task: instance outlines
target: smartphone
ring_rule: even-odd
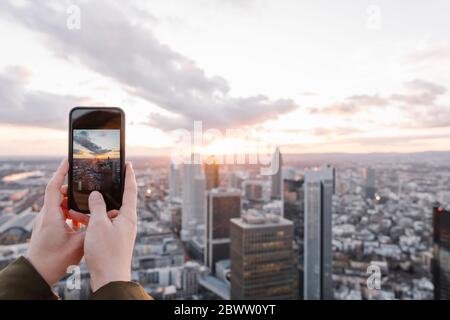
[[[115,107],[75,107],[70,111],[69,120],[69,148],[68,201],[68,208],[82,213],[89,214],[88,198],[92,191],[98,191],[102,194],[106,204],[107,210],[120,209],[122,202],[124,184],[125,142],[125,116],[122,109]]]

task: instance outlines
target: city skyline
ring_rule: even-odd
[[[442,240],[448,231],[443,223],[438,229],[432,220],[432,208],[439,213],[450,203],[448,158],[424,155],[416,158],[408,156],[396,157],[360,158],[348,157],[332,160],[331,166],[318,166],[330,158],[317,160],[313,166],[306,164],[302,158],[283,162],[283,191],[281,200],[271,197],[272,179],[268,176],[260,176],[256,168],[220,165],[218,169],[219,187],[206,192],[205,166],[189,165],[178,172],[167,157],[163,162],[140,158],[133,163],[139,188],[138,205],[138,233],[132,262],[133,278],[143,284],[145,291],[158,299],[233,299],[239,291],[249,298],[269,294],[274,300],[291,291],[285,285],[288,278],[296,297],[302,299],[429,299],[447,284],[438,277],[432,261],[441,262],[440,273],[447,269],[445,243],[434,240],[439,233]],[[57,161],[10,161],[0,163],[0,246],[0,268],[27,248],[33,220],[42,205],[45,184],[57,165]],[[89,295],[89,276],[82,262],[83,285],[81,290],[69,290],[62,280],[55,289],[63,299],[86,299]],[[227,219],[240,216],[250,218],[248,228],[257,232],[232,233],[228,236]],[[369,268],[378,268],[381,273],[381,289],[372,289],[369,285]],[[289,221],[289,239],[271,227],[279,219]],[[289,244],[284,252],[276,250],[281,243]],[[182,195],[186,187],[193,191],[186,199]],[[376,197],[366,192],[375,186]],[[269,271],[269,273],[252,272],[253,268]],[[98,170],[85,170],[96,177]],[[227,255],[228,247],[237,244]],[[28,172],[16,178],[17,172]],[[261,276],[270,281],[260,282]],[[441,203],[443,207],[436,207],[436,201]],[[373,174],[366,175],[369,167]],[[109,168],[104,173],[109,176]],[[284,259],[274,259],[278,255]]]
[[[109,280],[130,280],[156,300],[175,300],[188,309],[199,303],[207,310],[206,300],[217,300],[227,315],[230,307],[274,307],[275,313],[284,316],[276,300],[450,300],[450,0],[387,0],[359,1],[237,0],[118,0],[0,0],[0,272],[19,259],[27,259],[61,300],[87,300],[97,295],[96,270],[106,282],[109,276],[91,264],[90,242],[102,244],[78,212],[91,213],[91,224],[100,211],[113,228],[126,246],[101,251],[112,272]],[[76,230],[87,229],[83,250],[73,278],[42,271],[33,259],[33,246],[40,243],[37,227],[47,232],[46,211],[62,213],[56,218]],[[93,129],[96,121],[84,121],[80,127],[69,121],[70,110],[76,106],[119,107],[124,111],[120,129],[105,116],[103,129]],[[104,199],[106,207],[97,212],[94,201]],[[60,187],[60,204],[54,203],[57,183]],[[70,158],[68,172],[64,178],[60,172],[68,166],[64,158]],[[250,300],[236,304],[227,300]],[[118,225],[126,222],[127,232]]]
[[[447,1],[436,1],[432,6],[421,1],[379,2],[373,5],[357,2],[334,4],[326,10],[318,3],[283,2],[256,0],[242,2],[194,0],[189,5],[180,1],[175,5],[162,1],[124,3],[73,1],[35,3],[23,0],[21,6],[5,0],[0,5],[0,33],[3,43],[0,62],[0,144],[1,156],[63,156],[67,149],[67,112],[76,105],[115,105],[123,107],[127,115],[127,154],[134,156],[169,155],[173,143],[170,131],[181,127],[192,131],[194,121],[202,121],[205,128],[216,128],[224,134],[227,129],[263,129],[273,134],[274,142],[284,154],[444,151],[450,143],[449,105],[450,63],[449,22],[445,14],[450,8]],[[80,29],[67,29],[67,7],[78,4],[81,15]],[[95,39],[109,39],[109,30],[121,30],[122,41],[110,41],[106,52]],[[214,150],[221,150],[230,141],[215,141]],[[231,142],[239,146],[242,136]],[[107,13],[98,17],[98,11]]]

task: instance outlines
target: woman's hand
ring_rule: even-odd
[[[83,256],[83,245],[85,236],[85,232],[76,230],[66,223],[66,214],[62,208],[66,206],[67,200],[67,186],[63,186],[64,180],[69,168],[68,160],[64,159],[61,163],[57,170],[48,184],[45,193],[44,204],[34,223],[30,244],[27,255],[29,261],[50,286],[54,285],[58,281],[65,275],[69,266],[78,264]],[[74,221],[74,225],[78,225],[78,221]]]

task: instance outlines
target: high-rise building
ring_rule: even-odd
[[[210,190],[219,187],[219,165],[216,161],[214,157],[208,157],[207,161],[205,162],[204,167],[206,182],[206,190]]]
[[[375,171],[373,168],[369,167],[364,170],[365,184],[365,194],[366,198],[370,199],[374,199],[375,197],[376,192]]]
[[[229,259],[230,243],[230,219],[240,217],[241,213],[241,193],[239,190],[229,189],[213,189],[207,192],[206,211],[205,253],[204,255],[205,265],[214,271],[216,262],[225,259]]]
[[[268,299],[272,300],[283,299],[298,299],[297,274],[293,246],[293,223],[276,215],[267,216],[243,215],[242,218],[231,219],[231,299],[246,300],[255,299],[259,300]]]
[[[183,290],[184,297],[190,297],[193,295],[198,293],[198,281],[200,277],[204,272],[205,267],[194,261],[188,261],[182,266],[181,278],[181,282]]]
[[[310,170],[305,173],[304,190],[304,261],[304,298],[308,300],[333,299],[332,278],[332,198],[335,188],[335,171],[333,167],[326,166],[316,170]]]
[[[181,193],[180,174],[178,165],[175,163],[171,163],[170,167],[169,178],[169,199],[172,200],[176,198],[180,197]]]
[[[273,155],[272,162],[273,167],[278,170],[271,176],[271,195],[272,199],[281,199],[282,191],[282,157],[279,148],[277,147]]]
[[[108,165],[104,165],[106,166],[101,167],[101,183],[100,190],[111,190],[113,187],[114,186],[113,181],[113,176],[111,167]]]
[[[182,224],[181,237],[183,241],[189,240],[195,232],[196,227],[200,224],[204,224],[205,193],[205,179],[200,164],[183,164],[182,203]]]
[[[247,180],[243,182],[243,187],[245,196],[247,200],[254,202],[266,202],[270,201],[270,189],[269,191],[270,186],[266,181],[258,180]]]
[[[283,197],[282,201],[283,207],[283,216],[284,218],[293,222],[294,232],[294,239],[297,246],[298,260],[299,298],[303,300],[304,280],[304,179],[283,179]]]
[[[228,172],[228,187],[236,189],[241,189],[242,187],[242,185],[245,179],[243,177],[241,172],[231,171],[232,172]]]
[[[433,207],[433,266],[434,298],[437,300],[450,300],[450,210],[436,203]]]

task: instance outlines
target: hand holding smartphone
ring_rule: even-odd
[[[125,114],[120,108],[112,107],[76,107],[71,110],[69,118],[69,155],[68,192],[68,205],[70,209],[89,215],[88,197],[92,191],[98,191],[103,195],[108,211],[121,208],[124,184],[125,162]]]

